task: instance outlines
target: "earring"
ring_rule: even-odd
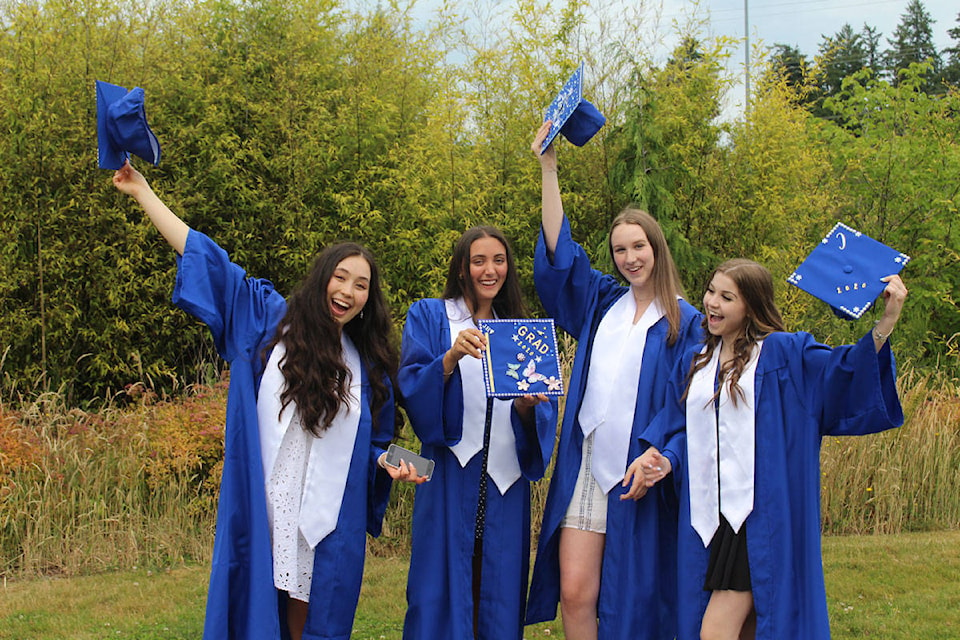
[[[359,316],[361,320],[364,318],[364,311],[365,310],[361,309]]]

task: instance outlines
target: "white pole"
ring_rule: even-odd
[[[744,0],[744,17],[745,39],[745,101],[744,111],[746,112],[749,107],[750,97],[750,48],[748,6],[748,0]]]

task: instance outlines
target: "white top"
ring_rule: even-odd
[[[295,586],[305,584],[308,596],[313,562],[313,548],[336,528],[360,420],[361,366],[359,354],[347,335],[343,334],[341,340],[345,363],[350,377],[349,400],[340,410],[327,430],[319,438],[303,429],[298,409],[291,403],[280,415],[280,395],[286,385],[279,364],[286,352],[282,341],[274,348],[261,381],[257,405],[261,450],[267,500],[268,519],[272,534],[275,582],[277,587],[295,593]]]
[[[632,292],[627,292],[610,307],[600,322],[594,340],[585,392],[578,417],[584,437],[596,432],[593,455],[593,473],[604,495],[624,478],[637,399],[642,360],[648,330],[665,315],[657,299],[652,300],[637,322],[633,322],[638,307]]]
[[[723,514],[735,532],[739,531],[747,516],[752,512],[754,496],[755,440],[755,387],[756,369],[763,343],[759,340],[738,382],[743,394],[734,405],[731,399],[728,382],[720,381],[719,410],[713,401],[721,348],[717,347],[710,362],[692,377],[686,404],[688,467],[691,516],[691,523],[707,547],[719,525],[719,514]]]
[[[449,447],[463,468],[482,449],[486,412],[486,398],[481,359],[466,355],[459,362],[463,393],[463,428],[461,440],[455,445]],[[487,472],[502,495],[522,476],[516,450],[516,442],[511,420],[511,399],[494,399]],[[450,329],[451,347],[454,344],[460,331],[476,327],[465,301],[461,298],[456,300],[444,300]]]

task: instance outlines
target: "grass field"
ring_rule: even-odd
[[[868,638],[884,640],[955,640],[960,638],[960,531],[874,536],[825,537],[824,562],[834,638],[842,640]],[[123,638],[141,640],[196,640],[201,637],[208,568],[204,566],[189,566],[163,571],[136,570],[65,579],[50,578],[5,583],[0,589],[0,640],[46,640]],[[401,637],[407,559],[369,557],[353,638],[360,640],[394,640]],[[563,638],[559,623],[528,626],[525,638]]]

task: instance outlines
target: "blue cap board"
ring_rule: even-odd
[[[605,118],[594,105],[583,99],[582,82],[584,67],[583,62],[563,86],[548,108],[544,120],[552,122],[551,130],[544,140],[540,152],[544,152],[558,134],[562,133],[565,138],[576,146],[582,146],[596,134],[605,123]]]
[[[786,280],[792,284],[829,304],[837,316],[846,319],[858,319],[869,309],[887,285],[880,278],[899,273],[910,260],[908,256],[877,241],[842,223],[838,222],[801,264]]]
[[[101,81],[96,81],[98,152],[98,163],[100,168],[116,170],[121,168],[131,152],[156,166],[160,160],[160,147],[159,142],[147,123],[144,106],[144,90],[138,86],[128,92],[126,88]]]
[[[482,362],[486,397],[509,398],[530,394],[562,395],[564,391],[553,319],[491,319],[479,321],[478,326],[488,339]]]

